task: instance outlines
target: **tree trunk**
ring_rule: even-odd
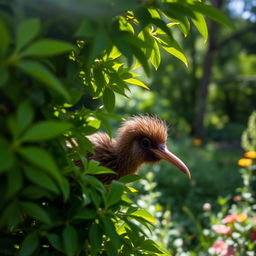
[[[204,67],[203,74],[201,79],[198,97],[197,98],[196,107],[195,130],[194,128],[196,138],[203,140],[205,139],[205,127],[204,122],[208,98],[208,94],[211,74],[212,70],[214,53],[217,47],[217,42],[216,38],[217,26],[216,22],[210,22],[209,29],[209,44],[208,49],[205,56],[204,63]],[[223,0],[212,0],[212,4],[215,8],[220,9],[223,3]]]

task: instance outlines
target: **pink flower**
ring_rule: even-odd
[[[243,200],[241,199],[243,198],[239,195],[235,196],[234,195],[233,200],[236,202]]]
[[[223,255],[223,253],[226,253],[228,249],[228,245],[223,241],[217,241],[213,244],[212,248],[214,253],[216,254]]]
[[[256,222],[256,216],[255,216],[251,218],[253,219],[252,220]]]
[[[223,241],[218,241],[214,243],[212,247],[214,254],[216,254],[222,256],[234,256],[235,252],[234,248],[230,247],[228,247],[228,245]]]
[[[203,210],[206,211],[210,211],[211,209],[211,204],[209,203],[205,203],[203,206]]]
[[[236,222],[237,218],[237,213],[232,213],[234,214],[227,215],[223,220],[223,222],[224,224]]]
[[[231,232],[231,228],[229,226],[223,225],[215,225],[214,224],[213,229],[216,233],[227,235]]]
[[[228,215],[223,219],[223,222],[224,224],[238,222],[242,222],[246,220],[247,218],[247,214],[243,213],[239,214],[235,213]]]

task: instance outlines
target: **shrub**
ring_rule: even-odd
[[[112,113],[115,103],[116,93],[125,96],[130,84],[149,88],[137,78],[134,69],[141,66],[146,74],[150,75],[151,65],[156,69],[160,63],[160,47],[187,64],[187,60],[180,47],[173,37],[170,28],[161,16],[165,15],[171,20],[179,21],[179,27],[185,35],[189,33],[189,18],[194,23],[200,33],[207,39],[207,29],[203,14],[224,23],[230,25],[226,18],[216,10],[201,3],[190,1],[177,2],[131,1],[75,1],[17,1],[0,1],[0,118],[1,124],[0,147],[0,183],[1,199],[0,226],[1,230],[0,253],[4,255],[146,255],[169,254],[147,236],[143,229],[148,229],[156,222],[147,211],[139,208],[129,197],[133,190],[124,184],[136,180],[138,176],[130,176],[114,182],[107,188],[92,175],[111,171],[92,161],[87,161],[86,154],[93,151],[92,144],[85,136],[95,133],[102,125],[111,137],[110,119],[122,119]],[[73,162],[78,159],[83,162],[83,168],[76,167]]]

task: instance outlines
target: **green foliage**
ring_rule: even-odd
[[[138,176],[125,177],[106,188],[94,175],[113,172],[92,161],[87,161],[86,154],[93,151],[91,143],[85,136],[95,133],[102,127],[111,135],[110,119],[121,119],[113,113],[117,94],[124,96],[129,89],[128,83],[149,88],[137,78],[136,68],[141,67],[147,75],[151,75],[151,65],[157,70],[161,60],[159,47],[164,49],[181,60],[187,65],[187,61],[182,49],[172,35],[171,27],[176,25],[185,35],[189,33],[191,19],[206,40],[207,36],[204,18],[201,14],[214,18],[216,14],[220,22],[230,25],[223,15],[216,10],[193,1],[143,3],[132,1],[129,5],[123,1],[117,2],[110,17],[101,13],[103,1],[70,1],[51,3],[45,8],[43,1],[39,10],[32,1],[23,2],[1,1],[0,8],[1,17],[0,22],[0,118],[1,124],[0,147],[0,193],[0,233],[1,237],[0,250],[1,255],[132,255],[170,255],[146,234],[143,229],[150,229],[155,223],[154,218],[145,209],[140,209],[132,199],[133,190],[124,184],[136,180]],[[86,12],[89,6],[100,16],[96,19]],[[41,10],[57,10],[51,18]],[[75,166],[74,160],[82,160],[83,168]],[[103,100],[104,107],[92,103]],[[75,10],[79,10],[77,15],[72,16]],[[68,11],[70,4],[78,9],[72,8]],[[66,14],[65,21],[61,15]]]
[[[256,151],[256,132],[255,134],[256,126],[256,112],[253,112],[249,118],[247,129],[243,132],[242,137],[242,147],[243,145],[244,150],[249,151]]]

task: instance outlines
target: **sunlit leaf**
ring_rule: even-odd
[[[155,69],[156,71],[159,66],[161,61],[161,57],[159,48],[158,44],[154,39],[154,47],[151,54],[150,61],[154,67]]]
[[[208,37],[208,31],[207,24],[203,16],[204,15],[198,14],[200,13],[195,13],[196,18],[194,19],[192,19],[192,21],[200,33],[203,37],[205,42],[207,41]]]
[[[113,46],[109,54],[108,53],[108,58],[113,59],[115,59],[121,56],[121,54],[119,50],[114,46]],[[116,65],[124,65],[121,63],[116,63]]]
[[[140,86],[146,89],[150,90],[149,87],[139,80],[132,78],[128,79],[123,80],[128,83]]]
[[[218,22],[231,28],[234,28],[234,24],[221,12],[217,9],[213,7],[202,3],[196,2],[192,3],[194,4],[189,4],[187,5],[196,11]]]
[[[146,220],[154,224],[156,224],[157,223],[154,217],[147,211],[143,209],[138,209],[138,210],[132,213],[131,215],[132,215],[136,216],[141,217]]]
[[[162,48],[179,59],[187,66],[188,66],[188,62],[186,57],[181,48],[178,44],[176,40],[172,39],[172,40],[166,35],[160,35],[158,39],[159,43],[161,44]]]

